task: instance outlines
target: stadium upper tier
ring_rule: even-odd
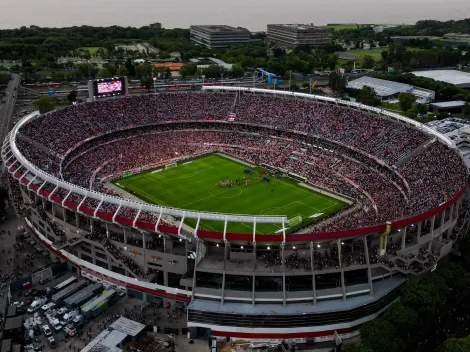
[[[295,95],[280,98],[275,91],[265,91],[263,96],[234,90],[230,92],[174,93],[131,97],[72,106],[39,116],[30,116],[21,121],[11,133],[2,150],[2,156],[10,170],[23,182],[40,194],[69,208],[106,220],[150,230],[181,234],[184,218],[191,218],[252,223],[271,222],[285,225],[286,216],[255,216],[208,213],[167,208],[128,200],[107,188],[102,181],[120,176],[126,172],[140,170],[178,159],[192,157],[207,153],[220,152],[260,165],[264,164],[306,177],[310,185],[354,199],[352,206],[326,221],[303,230],[302,238],[330,238],[334,236],[352,236],[385,230],[385,222],[391,222],[393,227],[400,227],[436,213],[457,199],[466,185],[467,170],[460,156],[442,140],[419,126],[380,115],[376,110],[354,109],[334,99],[295,99]],[[196,227],[197,236],[211,238],[228,238],[229,234],[213,233]],[[175,215],[181,224],[176,227],[162,221],[162,215]],[[298,240],[300,235],[266,235],[271,239]],[[236,114],[235,121],[226,121],[230,112]]]

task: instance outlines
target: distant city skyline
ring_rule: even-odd
[[[466,0],[398,0],[385,3],[369,0],[289,0],[239,0],[235,1],[201,0],[196,2],[177,0],[124,0],[120,2],[113,0],[83,0],[76,2],[67,2],[56,0],[21,0],[3,5],[0,20],[0,29],[17,28],[24,26],[37,25],[43,27],[62,27],[88,25],[99,26],[107,26],[114,25],[140,27],[155,22],[160,22],[164,28],[189,28],[189,24],[225,24],[245,27],[252,31],[265,30],[268,23],[313,23],[317,25],[324,25],[328,23],[372,23],[389,24],[401,23],[412,24],[419,20],[426,19],[444,20],[470,18],[470,2]]]

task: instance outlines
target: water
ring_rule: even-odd
[[[103,26],[116,25],[129,26],[140,26],[160,21],[165,28],[188,28],[190,24],[226,24],[246,27],[251,30],[266,30],[267,23],[314,23],[320,25],[331,23],[404,23],[411,24],[422,19],[433,19],[442,20],[470,18],[470,0],[397,0],[388,2],[377,0],[225,0],[83,0],[74,1],[53,0],[19,0],[2,2],[0,14],[0,29],[33,25],[55,27],[88,25]]]

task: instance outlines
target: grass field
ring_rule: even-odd
[[[250,168],[253,172],[252,176],[243,172],[247,166],[219,155],[207,155],[196,159],[181,163],[176,167],[148,171],[128,177],[114,180],[113,183],[143,200],[158,205],[201,211],[241,214],[260,215],[286,215],[288,219],[300,215],[304,219],[302,223],[285,231],[290,231],[324,217],[331,213],[343,208],[346,204],[336,199],[321,194],[299,185],[293,179],[270,177],[270,182],[264,181],[259,168]],[[252,225],[240,223],[228,223],[227,232],[244,232],[253,233]],[[281,229],[282,225],[266,224],[257,224],[257,232],[262,234],[267,233],[273,233]],[[207,221],[201,221],[200,227],[223,232],[224,222]],[[237,180],[248,180],[248,185],[236,185],[229,187],[221,185],[222,180],[236,181]],[[186,223],[194,228],[196,220],[186,219]]]
[[[81,47],[77,50],[88,51],[89,51],[92,56],[96,54],[96,53],[100,48],[101,47]],[[102,49],[106,52],[106,50],[107,49],[103,48]]]
[[[357,49],[347,51],[348,54],[352,54],[357,55],[358,59],[361,60],[365,55],[369,55],[373,57],[376,62],[380,61],[382,59],[381,55],[382,51],[387,50],[386,48],[373,48],[369,50]]]

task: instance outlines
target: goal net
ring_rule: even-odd
[[[170,163],[165,165],[165,169],[174,168],[172,167],[177,167],[177,163]]]
[[[289,219],[288,218],[288,222],[289,226],[295,226],[301,223],[302,223],[302,216],[300,215],[298,215],[296,216]]]

